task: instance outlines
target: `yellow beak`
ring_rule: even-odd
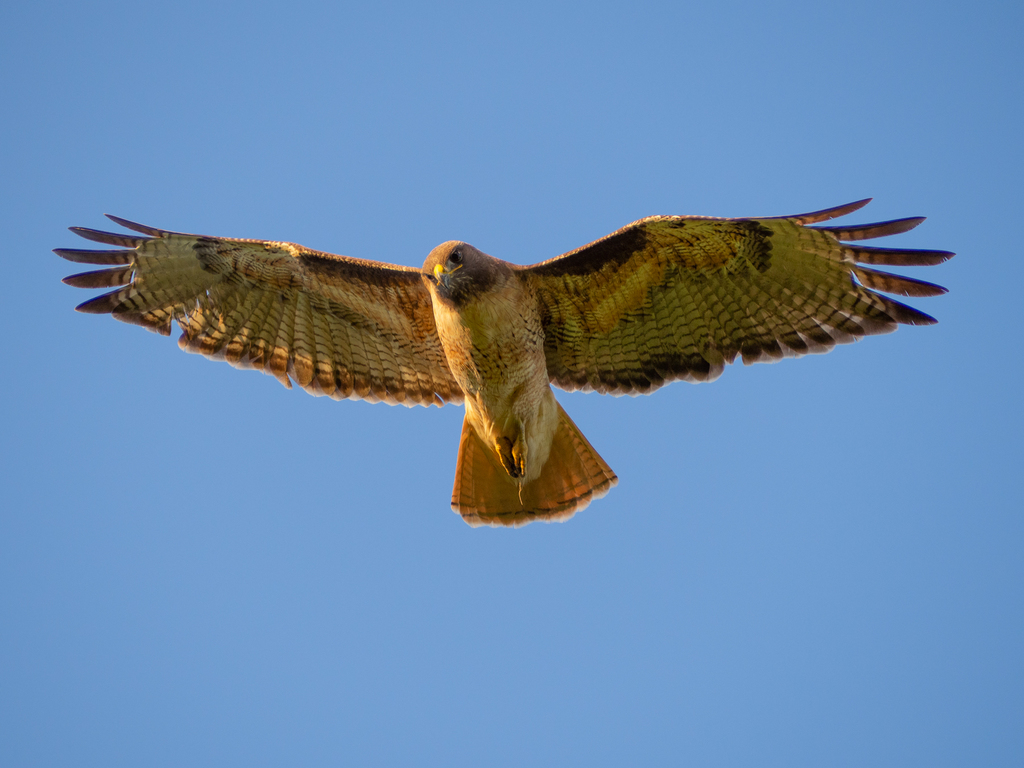
[[[444,265],[439,263],[440,264],[435,265],[433,272],[437,281],[441,282],[443,277],[444,278],[448,276],[462,267],[464,265],[460,264],[451,269],[446,269]],[[445,282],[447,286],[447,281],[445,281]]]

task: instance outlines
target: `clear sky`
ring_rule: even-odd
[[[0,763],[12,766],[662,765],[739,766],[1018,766],[1024,763],[1024,544],[1020,325],[1024,9],[1012,2],[576,4],[550,1],[506,4],[5,3],[0,13],[0,218],[8,292],[1,306],[6,347],[0,382]],[[621,479],[617,489],[566,524],[472,530],[448,509],[462,408],[414,409],[312,398],[264,376],[180,353],[171,339],[71,309],[91,294],[59,283],[76,269],[50,250],[83,245],[66,226],[105,227],[104,211],[172,230],[292,241],[331,252],[418,266],[436,243],[458,238],[519,264],[551,258],[649,214],[783,215],[874,196],[855,223],[926,214],[927,223],[884,244],[957,251],[947,265],[909,273],[951,289],[945,297],[910,301],[941,321],[780,365],[733,366],[713,385],[676,384],[640,399],[559,394],[562,404]]]

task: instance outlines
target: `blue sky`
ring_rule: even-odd
[[[1024,757],[1024,654],[1019,316],[1024,11],[1014,3],[803,3],[419,5],[415,4],[34,3],[0,9],[0,164],[8,294],[1,306],[8,347],[0,384],[3,511],[0,517],[0,753],[7,765],[840,765],[1020,765]],[[419,266],[433,245],[456,237],[515,263],[542,261],[649,214],[783,215],[870,197],[876,200],[852,222],[928,215],[925,225],[886,244],[957,251],[952,262],[911,274],[949,287],[948,296],[911,302],[941,321],[776,366],[732,367],[713,385],[676,384],[641,399],[559,394],[561,403],[621,478],[617,489],[566,524],[472,530],[448,509],[462,409],[409,409],[311,398],[262,376],[180,353],[170,340],[71,308],[89,295],[59,282],[76,269],[49,251],[82,245],[66,226],[105,226],[104,211],[173,230],[299,242],[325,251]]]

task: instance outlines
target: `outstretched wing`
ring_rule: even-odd
[[[64,283],[82,288],[116,288],[79,306],[79,312],[101,313],[169,335],[173,319],[182,327],[179,347],[244,368],[256,368],[274,376],[290,389],[290,378],[312,394],[410,405],[461,402],[462,394],[450,372],[435,328],[430,297],[416,269],[316,252],[290,243],[205,237],[155,229],[110,216],[113,221],[140,234],[117,234],[75,227],[72,231],[89,240],[124,248],[117,250],[56,249],[56,253],[67,260],[110,267],[65,278]]]
[[[713,381],[739,354],[746,364],[823,351],[866,335],[890,332],[899,324],[932,324],[935,319],[876,292],[928,297],[946,292],[939,286],[870,269],[859,265],[935,265],[954,255],[946,251],[884,249],[847,245],[840,241],[857,241],[909,231],[924,219],[912,218],[853,227],[807,227],[851,212],[870,202],[865,200],[832,209],[789,217],[750,219],[660,216],[642,219],[582,248],[521,270],[538,295],[545,331],[545,348],[550,382],[562,388],[616,394],[644,394],[674,380]]]

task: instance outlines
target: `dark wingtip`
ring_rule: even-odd
[[[879,294],[875,293],[875,296],[882,300],[886,312],[895,321],[900,324],[909,325],[933,325],[938,323],[937,319],[921,311],[897,301],[888,298]]]
[[[135,253],[131,250],[113,250],[103,251],[84,249],[77,249],[57,248],[52,251],[62,258],[75,263],[80,263],[100,265],[126,265],[132,263]]]
[[[73,226],[68,229],[80,237],[88,240],[106,244],[130,248],[136,248],[152,238],[147,237],[135,236],[113,233],[81,227],[75,227]]]
[[[94,298],[84,302],[75,307],[75,311],[90,314],[104,314],[111,313],[117,305],[116,297],[119,291],[115,291]]]
[[[852,274],[868,289],[906,296],[921,297],[929,297],[946,294],[949,290],[936,284],[886,272],[882,272],[860,266],[852,267]]]
[[[848,227],[815,227],[815,229],[829,233],[841,241],[856,241],[876,238],[903,233],[912,230],[925,221],[925,217],[910,217],[900,219]]]
[[[869,197],[843,205],[804,215],[809,216],[822,217],[815,220],[822,221],[844,216],[859,210],[872,202],[873,198]]]
[[[111,269],[99,270],[75,274],[63,278],[62,282],[67,285],[80,288],[106,288],[126,285],[132,280],[133,268],[129,267],[115,267]]]
[[[103,214],[109,219],[115,223],[125,228],[148,236],[157,237],[167,234],[165,230],[159,229],[128,220],[120,217],[109,214]]]
[[[777,219],[790,219],[802,225],[807,225],[829,220],[847,215],[862,208],[872,201],[872,197],[834,207],[806,213],[788,216],[770,217]]]
[[[908,249],[905,250],[864,246],[846,246],[846,251],[858,264],[866,264],[896,266],[932,266],[940,264],[952,258],[955,254],[949,251]]]

